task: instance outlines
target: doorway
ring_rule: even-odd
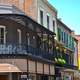
[[[41,80],[49,80],[49,77],[46,75],[45,75],[41,77]]]
[[[37,80],[49,80],[49,76],[47,75],[37,75]]]
[[[0,80],[8,80],[8,75],[0,75]]]

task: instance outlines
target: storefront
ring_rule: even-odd
[[[43,63],[36,61],[38,62],[27,59],[0,59],[0,71],[1,77],[0,75],[0,80],[28,80],[26,79],[31,80],[53,80],[55,73],[54,69],[54,65],[53,64],[49,64],[44,62]]]
[[[70,71],[64,71],[62,72],[62,76],[63,80],[74,80],[74,71],[68,70]]]
[[[78,69],[73,68],[65,67],[56,66],[55,70],[56,80],[76,80],[75,77],[76,77],[75,74],[77,70]]]

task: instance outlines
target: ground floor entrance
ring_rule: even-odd
[[[54,76],[46,75],[42,74],[44,75],[40,74],[34,74],[28,73],[30,74],[24,73],[0,73],[0,80],[55,80]]]
[[[49,80],[49,77],[46,75],[42,76],[42,79],[40,80]]]
[[[39,80],[50,80],[50,76],[46,75],[36,75],[36,79]]]
[[[0,75],[0,80],[8,80],[8,75]]]
[[[36,61],[34,60],[27,59],[23,58],[25,59],[0,59],[0,80],[54,80],[55,71],[54,64],[50,63],[49,64],[45,62]]]

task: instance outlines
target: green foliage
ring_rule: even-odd
[[[66,64],[66,60],[62,58],[55,58],[55,62],[61,64]]]

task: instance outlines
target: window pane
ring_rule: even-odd
[[[55,31],[55,21],[53,19],[53,31]]]
[[[58,40],[61,41],[61,30],[62,29],[58,28]]]
[[[49,30],[49,16],[47,14],[47,27]]]
[[[4,28],[0,28],[0,44],[3,44],[4,42]]]
[[[43,11],[40,10],[40,22],[42,26],[43,24]]]

